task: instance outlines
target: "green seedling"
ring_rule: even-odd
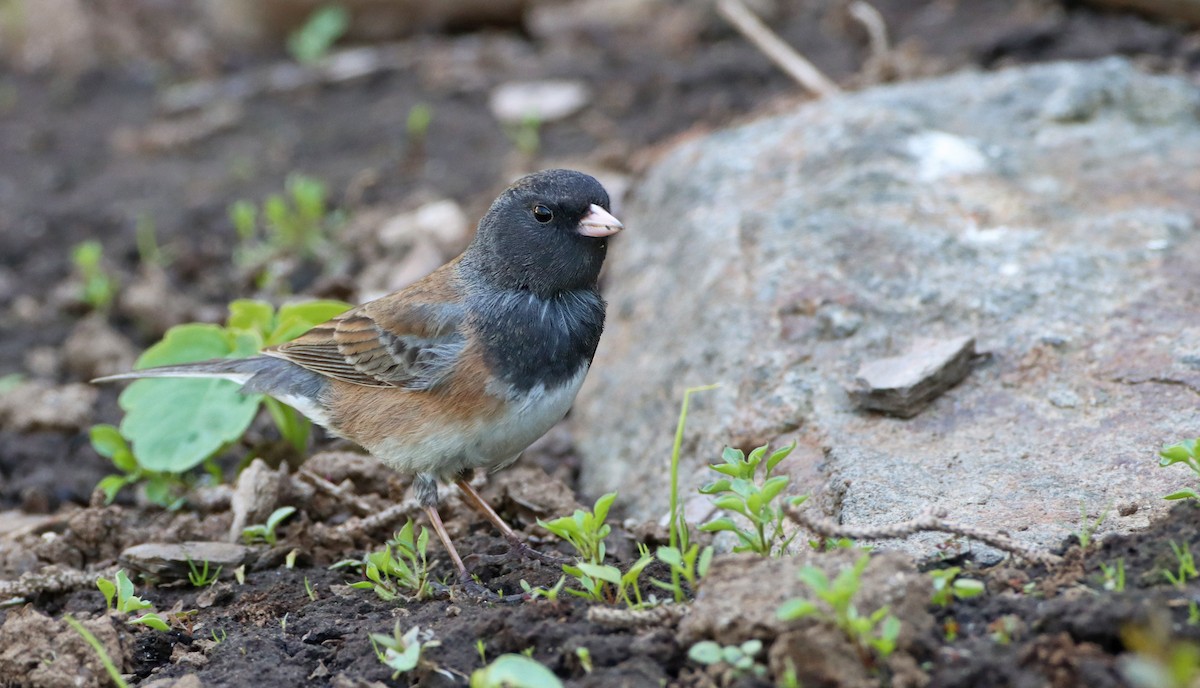
[[[423,145],[427,138],[429,129],[432,123],[433,115],[432,107],[425,103],[417,103],[410,108],[406,121],[406,132],[409,140],[416,145]]]
[[[400,597],[419,600],[428,598],[433,593],[426,553],[429,536],[429,530],[422,525],[419,535],[415,533],[414,524],[410,519],[381,550],[367,554],[361,564],[366,580],[351,584],[352,588],[373,590],[382,600],[391,601]]]
[[[192,585],[197,588],[210,586],[218,580],[224,566],[218,566],[215,571],[210,574],[210,565],[209,561],[205,560],[202,568],[197,567],[195,563],[189,557],[187,561],[189,568],[188,578]]]
[[[294,59],[302,64],[312,64],[319,61],[327,55],[333,46],[346,32],[350,25],[350,15],[344,7],[336,4],[321,6],[312,13],[301,27],[289,35],[287,42],[288,51]]]
[[[306,593],[310,600],[315,602],[317,599],[317,595],[314,588],[310,582],[308,577],[306,575],[304,578],[304,584]]]
[[[503,654],[487,666],[473,672],[469,684],[470,688],[562,688],[562,683],[551,670],[530,657],[519,654]]]
[[[475,648],[480,660],[481,665],[487,665],[486,648],[486,643],[482,638],[476,639]],[[528,586],[527,582],[525,586]]]
[[[581,667],[584,671],[585,675],[591,674],[594,668],[590,651],[587,647],[581,646],[575,648],[575,655],[579,661]]]
[[[1190,600],[1188,606],[1188,613],[1187,624],[1190,626],[1195,626],[1200,625],[1200,603],[1194,600]]]
[[[520,122],[506,128],[507,134],[516,148],[521,154],[531,157],[537,154],[540,149],[541,139],[540,132],[543,122],[540,116],[534,112],[523,117]]]
[[[393,670],[392,679],[396,679],[402,674],[419,667],[423,650],[439,646],[440,642],[432,639],[428,633],[422,634],[419,627],[415,626],[402,633],[399,619],[394,626],[392,634],[370,633],[369,637],[374,651],[379,661]]]
[[[768,668],[755,660],[762,651],[763,645],[761,640],[753,639],[738,645],[724,646],[712,641],[700,641],[688,649],[688,658],[705,666],[718,666],[723,664],[728,667],[728,675],[721,685],[730,685],[737,682],[742,676],[753,676],[757,678],[765,678]]]
[[[965,599],[977,596],[985,592],[986,588],[983,582],[978,580],[958,577],[961,572],[961,567],[950,567],[950,568],[928,571],[933,583],[932,603],[943,608],[948,607],[954,599]]]
[[[1013,614],[1006,614],[991,622],[987,627],[990,633],[990,637],[996,644],[1003,645],[1007,645],[1011,644],[1021,631],[1024,626],[1019,617]]]
[[[273,511],[268,517],[266,523],[251,525],[242,530],[242,539],[247,544],[252,544],[260,541],[273,546],[277,541],[276,529],[281,523],[295,513],[296,509],[290,506],[284,506]]]
[[[120,435],[128,440],[137,463],[144,471],[177,474],[191,470],[243,437],[266,398],[259,394],[242,394],[237,383],[219,379],[154,378],[136,380],[121,393],[119,403],[125,414],[120,426]],[[315,301],[285,305],[276,311],[269,303],[240,299],[230,304],[227,325],[191,323],[171,328],[162,340],[145,351],[134,366],[140,368],[191,362],[214,358],[236,358],[254,355],[263,347],[283,343],[349,308],[348,304],[335,301]],[[306,445],[311,424],[294,410],[271,399],[265,403],[281,435],[301,452]]]
[[[148,214],[139,214],[135,222],[136,244],[140,263],[146,266],[163,267],[170,261],[158,243],[157,226],[152,216]]]
[[[234,251],[235,263],[250,274],[257,275],[259,287],[265,289],[275,284],[282,275],[271,271],[282,269],[279,258],[321,259],[325,264],[336,264],[345,258],[329,238],[344,219],[340,213],[328,211],[327,190],[321,181],[299,174],[288,176],[284,193],[268,196],[260,209],[250,202],[243,200],[229,205],[228,214],[241,242]]]
[[[175,511],[185,503],[181,493],[187,489],[187,483],[180,476],[165,472],[148,470],[139,463],[126,440],[115,426],[100,423],[89,430],[90,443],[99,456],[108,458],[120,473],[108,475],[95,486],[105,494],[105,504],[111,504],[122,489],[128,486],[140,484],[147,500],[168,510]]]
[[[542,598],[552,602],[557,601],[566,581],[566,575],[559,578],[555,585],[549,588],[533,588],[528,582],[523,579],[519,582],[523,591],[528,595],[531,600]]]
[[[575,510],[573,514],[548,521],[537,520],[539,524],[555,535],[567,541],[575,548],[578,558],[582,562],[594,565],[602,565],[605,555],[605,539],[611,531],[611,527],[605,522],[609,510],[617,495],[615,492],[606,494],[597,499],[592,511]]]
[[[210,636],[213,642],[218,645],[224,642],[227,638],[227,632],[223,629],[212,629],[210,632]]]
[[[1196,476],[1200,478],[1200,449],[1198,445],[1200,438],[1183,441],[1172,445],[1165,446],[1160,452],[1159,466],[1165,467],[1181,463],[1191,469]],[[1185,488],[1167,495],[1163,499],[1173,500],[1184,499],[1193,499],[1200,500],[1200,494],[1193,488]]]
[[[821,537],[808,541],[810,548],[816,551],[833,551],[841,549],[853,549],[857,547],[864,550],[869,551],[873,548],[869,545],[860,546],[851,539],[846,537],[836,538],[829,538]]]
[[[1198,577],[1196,566],[1190,547],[1186,542],[1179,544],[1170,540],[1169,544],[1177,562],[1176,572],[1164,569],[1163,574],[1173,586],[1181,590],[1185,588],[1188,581]]]
[[[869,563],[869,555],[863,554],[853,566],[843,568],[832,580],[820,569],[811,565],[801,568],[797,576],[816,596],[824,605],[805,599],[794,599],[784,603],[777,611],[777,618],[786,621],[813,616],[834,624],[857,648],[865,661],[872,654],[884,660],[894,651],[901,624],[897,618],[889,614],[889,608],[885,606],[867,615],[861,615],[854,603],[854,599],[860,587],[862,574]]]
[[[1087,550],[1093,542],[1093,538],[1100,525],[1106,520],[1109,512],[1107,508],[1093,521],[1089,520],[1085,504],[1081,500],[1080,505],[1080,514],[1081,520],[1078,528],[1074,533],[1079,543],[1081,549]]]
[[[563,565],[563,572],[574,577],[582,590],[567,590],[568,594],[579,596],[594,602],[621,603],[632,609],[641,609],[655,602],[643,600],[640,589],[639,578],[644,569],[655,560],[644,549],[642,555],[624,574],[615,566],[580,562],[575,565]]]
[[[103,248],[99,241],[89,240],[76,245],[72,252],[72,262],[82,283],[80,299],[95,311],[107,312],[113,303],[119,287],[117,279],[104,269],[103,262]]]
[[[1125,591],[1126,580],[1125,567],[1123,558],[1119,558],[1114,565],[1110,566],[1102,562],[1099,563],[1103,578],[1103,588],[1108,591],[1120,593]]]
[[[70,614],[65,614],[63,620],[84,639],[87,644],[95,651],[110,679],[117,688],[129,688],[122,675],[100,641],[85,627]]]
[[[711,469],[725,476],[701,488],[701,493],[716,496],[713,502],[717,508],[737,514],[750,523],[748,528],[743,528],[730,517],[722,517],[701,526],[701,530],[707,532],[732,532],[741,542],[732,549],[736,552],[754,552],[764,556],[777,556],[785,552],[798,532],[787,537],[783,526],[786,514],[779,498],[790,480],[787,475],[773,475],[774,469],[796,448],[794,443],[768,454],[768,445],[759,446],[747,456],[740,450],[727,447],[722,454],[723,463],[710,465]],[[785,501],[792,506],[799,506],[808,497],[800,496]],[[761,466],[762,482],[755,480]]]
[[[134,594],[135,590],[134,585],[122,569],[117,571],[113,580],[101,577],[96,580],[96,585],[105,597],[107,609],[128,615],[152,607],[152,603],[142,599]],[[127,623],[147,626],[162,631],[168,631],[169,627],[159,614],[152,612],[127,620]]]
[[[701,547],[691,542],[691,535],[679,497],[680,491],[679,468],[681,451],[692,395],[717,388],[720,385],[712,384],[685,389],[681,404],[671,456],[669,505],[668,546],[662,547],[656,552],[657,558],[668,566],[671,572],[670,583],[652,580],[653,585],[671,591],[676,603],[683,602],[687,594],[682,585],[685,580],[694,591],[697,581],[706,574],[713,555],[712,546]]]

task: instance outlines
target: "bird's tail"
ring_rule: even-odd
[[[171,365],[149,368],[95,378],[91,382],[96,383],[145,378],[171,377],[176,378],[214,378],[230,380],[244,385],[253,377],[270,365],[270,359],[260,356],[250,358],[234,359],[214,359],[197,362]]]

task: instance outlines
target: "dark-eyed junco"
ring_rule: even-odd
[[[457,483],[468,502],[485,514],[514,546],[525,547],[510,528],[481,498],[467,481],[475,468],[498,469],[509,464],[567,413],[589,368],[603,328],[606,307],[596,287],[608,240],[624,226],[610,214],[608,194],[595,178],[576,171],[555,169],[524,176],[499,196],[481,220],[474,240],[460,256],[407,288],[352,309],[291,341],[245,359],[224,359],[141,370],[99,379],[103,381],[145,377],[220,377],[241,383],[243,391],[270,395],[290,405],[332,433],[356,442],[397,471],[415,475],[415,492],[461,576],[468,574],[437,513],[438,481]]]

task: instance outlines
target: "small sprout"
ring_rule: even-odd
[[[289,551],[285,558],[285,568],[291,571],[294,567],[296,559],[299,553],[299,549],[294,548]]]
[[[1009,645],[1016,638],[1023,628],[1023,624],[1019,617],[1013,614],[1008,614],[1002,616],[989,624],[987,627],[994,642],[1000,645]]]
[[[145,265],[161,267],[167,263],[167,258],[158,243],[157,232],[157,226],[152,216],[148,214],[140,214],[135,221],[136,244],[140,262]]]
[[[408,138],[418,145],[423,145],[427,137],[433,118],[432,108],[427,103],[417,103],[410,108],[406,122],[406,130]]]
[[[699,581],[706,574],[715,550],[709,545],[701,549],[698,544],[693,544],[683,553],[677,547],[660,546],[656,553],[657,559],[668,566],[672,574],[671,581],[650,580],[652,584],[665,590],[671,591],[676,602],[683,602],[685,595],[681,581],[686,581],[689,587],[694,591]]]
[[[1165,467],[1180,463],[1191,469],[1196,476],[1200,478],[1200,438],[1181,441],[1172,445],[1165,446],[1160,452],[1159,466]],[[1200,494],[1195,489],[1188,487],[1167,495],[1163,498],[1168,500],[1189,499],[1200,500]]]
[[[419,600],[428,598],[432,594],[426,550],[429,539],[429,530],[422,525],[419,535],[414,536],[414,524],[410,519],[382,549],[367,554],[361,563],[363,574],[367,580],[350,584],[352,588],[373,590],[381,599],[388,601],[401,597],[409,597]]]
[[[810,600],[799,598],[785,602],[777,611],[777,618],[786,621],[809,616],[815,616],[833,624],[843,632],[847,638],[858,647],[864,658],[871,653],[884,660],[894,651],[901,625],[900,621],[889,613],[889,608],[885,606],[867,615],[861,615],[853,602],[861,583],[861,577],[869,562],[869,555],[863,554],[852,567],[843,568],[832,580],[820,569],[812,565],[801,568],[797,575],[801,581],[807,585],[828,610]]]
[[[1173,586],[1181,590],[1185,588],[1188,580],[1197,578],[1198,575],[1193,555],[1187,542],[1178,545],[1175,541],[1170,541],[1169,544],[1178,564],[1177,572],[1173,573],[1169,570],[1164,570],[1163,573]]]
[[[286,612],[280,620],[281,634],[286,634],[287,623],[290,612]]]
[[[693,661],[706,666],[727,665],[730,673],[728,682],[732,682],[745,675],[752,675],[759,678],[766,677],[767,668],[754,659],[762,652],[763,645],[761,640],[753,639],[739,645],[722,646],[712,641],[701,641],[689,648],[688,657]]]
[[[591,674],[593,670],[593,665],[590,651],[587,647],[581,646],[575,649],[575,654],[580,663],[581,668],[584,670],[585,674]]]
[[[227,638],[227,632],[223,629],[211,629],[210,634],[211,638],[215,644],[220,644],[224,642]]]
[[[287,44],[288,51],[294,59],[303,64],[312,64],[325,57],[334,45],[346,32],[350,24],[350,15],[344,7],[336,4],[329,4],[316,9],[299,29],[295,31],[288,37]]]
[[[701,493],[715,496],[713,503],[717,508],[737,514],[751,525],[745,529],[729,517],[722,517],[701,526],[701,530],[707,532],[732,532],[741,542],[732,549],[736,552],[754,552],[764,556],[778,556],[783,554],[799,531],[787,536],[784,529],[785,515],[784,506],[779,499],[790,481],[787,475],[773,475],[774,470],[794,449],[797,444],[793,443],[768,454],[768,445],[759,446],[747,456],[740,450],[727,446],[722,455],[723,463],[710,465],[711,470],[726,476],[700,488]],[[800,504],[808,497],[803,496],[782,500],[793,507]],[[755,477],[760,465],[763,469],[761,484]]]
[[[210,573],[210,566],[209,561],[205,560],[202,569],[198,568],[194,562],[189,557],[187,561],[189,568],[188,579],[194,587],[204,587],[212,585],[218,580],[223,567],[218,566],[215,572]]]
[[[473,672],[470,679],[470,688],[510,688],[518,686],[522,688],[562,688],[562,683],[552,671],[532,658],[521,654],[504,654],[487,666]]]
[[[480,660],[481,665],[487,665],[486,650],[486,642],[481,638],[476,640],[475,647]]]
[[[127,615],[152,607],[152,603],[134,595],[135,590],[132,582],[122,569],[117,571],[113,580],[98,578],[96,583],[106,600],[106,608]],[[127,623],[147,626],[158,630],[165,631],[169,629],[168,624],[156,613],[150,612],[128,620]]]
[[[543,123],[541,117],[534,113],[529,113],[520,122],[507,128],[508,136],[519,152],[526,156],[533,156],[537,154],[541,145],[540,131]]]
[[[75,268],[82,282],[80,299],[95,311],[105,312],[111,307],[118,289],[118,281],[103,268],[103,248],[99,241],[89,240],[79,244],[73,249],[72,258]]]
[[[1103,586],[1105,590],[1118,593],[1124,592],[1126,580],[1125,567],[1123,558],[1119,558],[1114,565],[1110,566],[1101,561],[1099,565],[1101,569],[1103,577]]]
[[[397,679],[401,674],[415,669],[420,663],[422,650],[440,645],[438,641],[432,640],[430,634],[425,634],[424,640],[418,626],[414,626],[402,634],[399,620],[396,620],[392,635],[375,633],[369,635],[372,646],[379,661],[393,670],[392,679]]]
[[[564,516],[547,522],[539,519],[537,523],[555,535],[569,542],[575,549],[580,561],[595,565],[602,565],[605,555],[605,539],[611,531],[611,527],[605,523],[609,509],[617,496],[616,492],[606,494],[597,499],[591,512],[576,509],[572,516]]]
[[[1080,513],[1081,519],[1079,527],[1074,533],[1079,543],[1081,549],[1087,550],[1092,543],[1095,532],[1107,517],[1109,512],[1107,508],[1097,517],[1095,521],[1090,522],[1085,505],[1081,500],[1080,505]]]
[[[285,520],[297,511],[293,506],[285,506],[277,509],[269,516],[265,524],[257,524],[244,528],[242,532],[242,538],[246,545],[261,541],[269,545],[276,545],[277,539],[276,528]]]
[[[532,588],[528,582],[523,579],[519,582],[523,591],[529,596],[531,600],[535,600],[540,597],[552,602],[556,601],[566,582],[566,575],[560,577],[556,584],[550,588]]]
[[[305,576],[304,581],[305,590],[307,595],[311,601],[317,601],[317,596],[314,588],[310,582],[307,576]]]
[[[958,567],[949,567],[951,568],[929,571],[933,584],[933,593],[930,601],[936,605],[944,608],[949,606],[953,599],[965,599],[977,596],[985,592],[985,587],[982,581],[965,578],[957,578],[962,568]]]
[[[244,564],[237,567],[234,571],[235,580],[237,581],[239,585],[245,585],[245,566]]]

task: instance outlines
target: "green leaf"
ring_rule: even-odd
[[[828,576],[820,569],[810,565],[802,567],[797,573],[798,578],[812,589],[819,592],[830,589],[830,582]]]
[[[726,479],[721,479],[709,483],[698,489],[701,494],[712,494],[729,491],[730,481]]]
[[[271,304],[263,301],[247,299],[238,299],[229,304],[229,315],[227,321],[227,328],[231,330],[237,330],[253,332],[257,333],[265,339],[267,335],[271,330],[274,317],[274,309]]]
[[[725,447],[722,452],[722,460],[729,464],[741,464],[744,459],[744,454],[741,450],[731,447]]]
[[[96,582],[98,588],[102,593],[106,601],[106,606],[108,609],[112,609],[113,599],[118,587],[114,583],[114,582],[104,578],[98,578]]]
[[[706,575],[714,555],[714,548],[711,546],[707,546],[701,551],[697,567],[697,575],[702,578]]]
[[[129,620],[129,624],[141,624],[160,631],[169,631],[169,625],[158,615],[154,613],[149,613],[140,617]]]
[[[562,682],[546,667],[531,658],[516,654],[506,654],[500,656],[488,666],[473,672],[470,681],[470,688],[499,688],[507,686],[509,688],[562,688]]]
[[[788,621],[804,617],[812,614],[818,611],[817,605],[810,601],[802,599],[793,599],[782,604],[778,609],[776,614],[777,618],[784,621]]]
[[[788,484],[790,480],[788,476],[776,476],[766,481],[761,488],[762,501],[768,505]]]
[[[613,492],[604,495],[598,498],[594,506],[593,513],[597,523],[601,523],[606,520],[610,508],[617,496],[617,492]]]
[[[699,526],[699,530],[703,532],[713,532],[732,531],[736,532],[739,528],[730,518],[722,517]]]
[[[615,566],[593,564],[585,562],[580,562],[576,567],[585,574],[593,578],[617,585],[621,583],[621,571]]]
[[[797,441],[793,441],[792,443],[773,452],[766,462],[766,473],[769,475],[777,465],[793,451],[797,445]]]
[[[134,589],[133,583],[128,577],[122,568],[115,575],[115,579],[117,594],[117,602],[119,607],[121,607],[120,611],[128,611],[124,608],[127,600],[133,597]]]
[[[111,459],[119,452],[128,449],[128,445],[115,426],[107,424],[99,424],[91,427],[89,434],[91,444],[95,451],[103,457]]]
[[[201,379],[142,379],[134,382],[120,396],[119,403],[126,413],[121,425],[121,431],[132,440],[135,455],[142,466],[149,470],[180,473],[195,467],[229,443],[241,437],[254,419],[262,395],[244,395],[239,392],[239,385],[230,381]]]
[[[126,476],[114,474],[105,477],[98,482],[96,488],[101,490],[105,496],[105,504],[111,504],[116,496],[128,483]]]
[[[974,597],[985,592],[986,588],[984,582],[973,579],[962,578],[954,581],[952,585],[953,591],[956,596],[964,599]]]
[[[1184,489],[1164,496],[1164,499],[1171,500],[1175,500],[1189,498],[1200,500],[1200,495],[1194,488],[1186,488]]]
[[[656,551],[658,559],[669,566],[676,568],[682,568],[683,564],[683,556],[677,548],[661,546]]]
[[[721,662],[723,658],[723,648],[717,643],[713,641],[700,641],[693,645],[688,651],[688,657],[693,661],[708,666]]]

